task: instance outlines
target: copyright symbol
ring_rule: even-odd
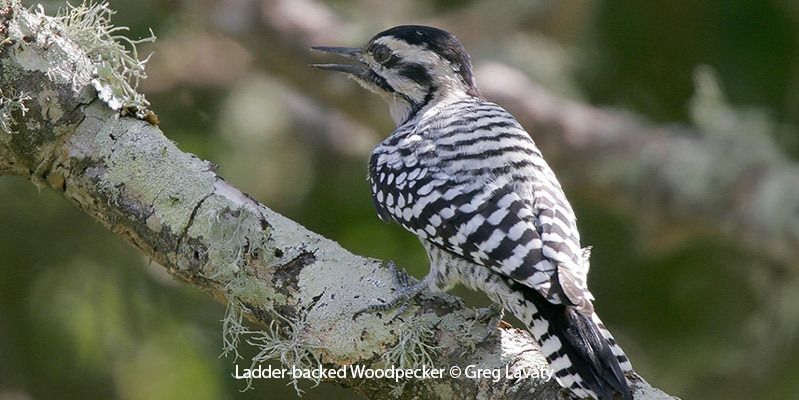
[[[449,374],[451,378],[459,378],[461,374],[461,368],[458,366],[452,366],[449,371]]]

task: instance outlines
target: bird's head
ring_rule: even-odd
[[[396,123],[400,124],[425,106],[448,98],[467,96],[479,96],[472,74],[472,68],[469,56],[458,39],[453,35],[440,29],[424,26],[405,25],[392,28],[377,34],[362,48],[315,46],[313,50],[345,56],[355,62],[350,64],[312,64],[317,68],[345,73],[369,90],[380,95],[389,103],[391,114]]]

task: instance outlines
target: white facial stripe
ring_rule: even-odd
[[[464,92],[468,89],[450,63],[433,52],[421,46],[409,44],[392,36],[387,36],[376,39],[375,43],[387,46],[397,56],[402,60],[411,60],[424,66],[430,73],[436,87],[441,91],[440,95],[446,95],[456,90]],[[397,90],[407,95],[418,102],[423,100],[428,90],[412,80],[393,74],[383,74],[384,78]],[[374,66],[384,71],[383,67],[372,61]]]
[[[425,65],[436,65],[446,63],[439,56],[423,47],[409,44],[392,36],[385,36],[376,40],[375,43],[384,45],[391,49],[394,54],[399,56],[402,60],[414,60]]]
[[[405,77],[395,74],[390,73],[380,64],[374,61],[370,53],[371,66],[381,72],[381,74],[395,90],[406,95],[416,102],[421,102],[426,95],[427,89],[422,87],[414,81]],[[407,57],[412,57],[422,63],[427,64],[431,58],[429,52],[425,52],[421,47],[409,45],[392,37],[382,37],[375,41],[375,43],[387,46],[393,54],[403,59]]]

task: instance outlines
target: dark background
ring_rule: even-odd
[[[220,165],[219,174],[273,209],[361,254],[395,261],[419,278],[427,272],[427,261],[417,241],[398,227],[377,221],[365,180],[368,151],[393,129],[384,104],[349,81],[305,67],[321,59],[306,52],[306,44],[360,45],[380,30],[408,22],[442,27],[460,36],[477,66],[492,61],[514,66],[557,95],[598,105],[625,109],[664,126],[696,126],[703,117],[694,102],[697,67],[727,95],[724,105],[751,123],[745,135],[767,135],[792,164],[799,155],[799,3],[792,0],[409,1],[340,0],[325,3],[309,0],[110,1],[116,24],[131,27],[130,38],[146,37],[150,27],[160,39],[140,47],[142,54],[154,53],[148,65],[149,78],[140,87],[160,117],[162,130],[181,148]],[[0,400],[46,398],[194,399],[297,398],[285,381],[258,381],[254,390],[242,393],[243,382],[232,380],[233,360],[220,358],[223,306],[192,287],[173,281],[162,270],[50,190],[39,191],[22,178],[2,177],[0,189]],[[799,399],[799,284],[795,262],[775,265],[767,254],[748,249],[721,233],[686,234],[679,220],[649,219],[650,210],[614,205],[563,181],[579,218],[584,244],[594,246],[590,279],[599,312],[644,377],[670,394],[697,399]],[[305,399],[352,398],[355,394],[327,383],[313,389],[304,381]],[[460,288],[456,292],[479,306],[487,301]],[[45,3],[51,13],[63,3]]]

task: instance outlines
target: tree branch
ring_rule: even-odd
[[[551,373],[527,332],[506,327],[483,344],[473,340],[485,333],[485,327],[475,323],[475,313],[452,296],[425,294],[402,317],[392,321],[393,314],[352,316],[372,299],[390,299],[394,290],[389,273],[378,260],[353,255],[336,244],[269,210],[216,175],[211,164],[179,150],[155,125],[120,113],[152,117],[139,108],[126,108],[124,94],[116,90],[114,78],[98,74],[98,59],[88,55],[112,44],[93,42],[90,49],[84,41],[105,37],[102,31],[83,39],[74,37],[77,22],[47,17],[38,12],[29,12],[15,2],[3,2],[0,59],[0,85],[4,102],[0,114],[10,128],[0,132],[0,173],[26,176],[40,187],[50,187],[164,267],[169,273],[228,303],[234,311],[271,329],[253,333],[251,341],[262,349],[256,361],[271,357],[298,362],[318,361],[332,368],[358,363],[373,366],[405,360],[399,367],[416,367],[430,356],[435,367],[478,365],[483,368],[504,368],[547,376]],[[391,380],[342,378],[334,381],[372,398],[386,398],[390,392],[402,398],[429,398],[542,399],[555,398],[559,389],[553,380],[532,379],[446,378],[408,381],[400,387]],[[672,399],[640,379],[635,385],[635,399]],[[243,330],[235,318],[226,318],[230,346],[237,344],[236,332]],[[111,59],[99,57],[110,68],[122,67]]]

